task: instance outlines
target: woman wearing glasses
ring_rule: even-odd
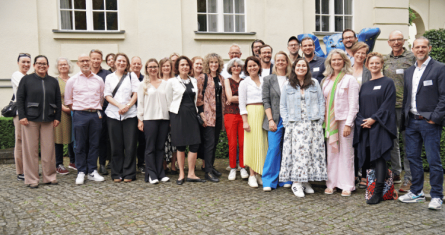
[[[61,95],[59,85],[56,79],[48,75],[48,60],[46,56],[40,55],[34,58],[35,73],[23,77],[18,87],[17,94],[17,104],[19,120],[22,128],[23,164],[25,177],[25,184],[30,186],[30,188],[38,188],[39,182],[39,144],[40,142],[43,182],[44,184],[58,184],[56,178],[54,136],[54,127],[57,127],[61,118]]]
[[[138,131],[137,128],[137,110],[135,106],[137,99],[137,93],[140,82],[135,73],[129,72],[130,66],[129,59],[126,54],[118,53],[115,57],[115,72],[107,76],[105,82],[104,97],[110,103],[106,109],[108,131],[111,145],[111,150],[112,154],[111,159],[111,176],[114,182],[130,182],[136,179],[136,162],[137,140]]]
[[[22,145],[21,126],[19,121],[19,117],[17,115],[13,118],[13,122],[15,127],[15,140],[14,155],[16,167],[17,179],[20,180],[24,180],[23,162],[22,151]],[[17,89],[22,78],[26,75],[30,68],[31,60],[30,54],[26,53],[20,53],[18,57],[17,62],[19,70],[13,73],[11,79],[13,90],[13,100],[17,102]]]

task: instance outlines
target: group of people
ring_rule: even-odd
[[[37,188],[39,182],[38,161],[40,143],[43,183],[57,184],[56,173],[68,173],[63,164],[63,145],[67,144],[71,168],[78,169],[76,184],[83,184],[86,176],[92,181],[103,181],[107,172],[106,159],[111,167],[111,177],[114,182],[130,182],[136,179],[137,167],[145,174],[145,181],[154,184],[168,181],[166,163],[171,161],[171,173],[179,172],[178,185],[188,182],[219,182],[221,174],[214,166],[216,149],[222,128],[226,130],[229,146],[229,180],[235,180],[238,169],[250,187],[262,187],[265,192],[280,187],[289,187],[298,198],[314,192],[309,182],[326,180],[325,194],[333,194],[338,188],[343,196],[350,196],[354,189],[367,187],[367,170],[375,169],[376,184],[373,195],[366,201],[370,205],[383,201],[384,183],[388,176],[387,161],[391,161],[394,182],[401,183],[401,162],[398,144],[399,132],[405,137],[405,175],[400,191],[409,192],[398,200],[408,203],[424,201],[421,150],[424,142],[430,168],[431,200],[429,209],[442,209],[443,171],[439,154],[441,133],[445,111],[445,66],[429,57],[431,46],[429,40],[423,37],[414,40],[412,52],[403,47],[405,40],[401,31],[392,31],[387,42],[393,51],[387,56],[369,50],[368,44],[358,41],[354,30],[346,29],[342,34],[345,50],[334,49],[324,58],[315,55],[315,44],[312,38],[306,37],[301,40],[293,36],[288,39],[289,54],[281,50],[273,55],[273,47],[255,39],[251,47],[253,55],[241,60],[241,47],[236,44],[231,45],[229,52],[230,61],[225,65],[220,55],[211,53],[202,58],[174,54],[159,61],[151,57],[143,66],[140,58],[136,56],[131,59],[124,53],[110,54],[104,58],[110,70],[101,69],[103,57],[101,50],[91,50],[89,54],[81,54],[76,62],[81,72],[69,77],[72,66],[68,58],[58,57],[56,67],[57,79],[48,75],[49,61],[43,54],[34,58],[34,73],[28,74],[31,63],[31,55],[22,52],[18,58],[19,70],[12,75],[12,82],[19,114],[14,119],[16,130],[15,158],[18,178],[31,188]],[[196,158],[201,158],[205,179],[195,176]],[[184,170],[185,154],[188,150],[188,168],[187,177]],[[96,164],[99,156],[99,173]]]

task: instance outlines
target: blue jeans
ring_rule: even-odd
[[[274,189],[277,188],[277,185],[282,186],[285,184],[292,184],[292,181],[286,182],[278,182],[279,174],[281,165],[282,149],[282,145],[284,134],[284,128],[282,124],[282,120],[281,117],[277,126],[276,132],[268,131],[268,144],[269,144],[267,153],[263,169],[262,182],[263,180],[263,187],[270,187]]]
[[[73,117],[73,121],[74,137],[76,142],[75,155],[75,162],[78,172],[91,173],[97,169],[97,162],[99,151],[99,142],[102,126],[102,120],[98,118],[98,114],[95,112],[92,113],[84,111],[74,111]]]
[[[430,168],[430,179],[431,191],[430,193],[432,198],[443,198],[443,169],[440,156],[440,143],[442,128],[442,126],[434,124],[435,125],[430,124],[425,120],[417,120],[410,118],[408,125],[405,131],[406,155],[410,163],[412,178],[412,185],[410,191],[415,194],[419,194],[423,188],[424,178],[424,174],[421,155],[422,145],[424,142],[427,160]]]

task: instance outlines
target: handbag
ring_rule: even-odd
[[[398,194],[394,189],[393,173],[389,168],[388,171],[388,175],[389,177],[385,180],[384,184],[383,193],[383,200],[395,200],[398,198]],[[373,169],[368,169],[367,172],[367,187],[365,197],[366,200],[369,200],[372,196],[374,192],[376,181],[375,170]]]
[[[4,107],[1,111],[2,116],[7,117],[15,117],[17,114],[17,106],[15,101],[14,103],[15,97],[14,93],[12,97],[12,98],[9,104]]]

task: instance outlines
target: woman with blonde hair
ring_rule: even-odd
[[[114,182],[130,182],[136,179],[136,155],[138,134],[137,125],[138,121],[137,117],[137,109],[135,105],[137,98],[137,93],[140,82],[136,74],[130,71],[130,62],[128,56],[122,53],[118,53],[115,57],[115,72],[106,76],[105,84],[104,97],[109,103],[105,111],[108,119],[107,124],[111,147],[112,156],[111,157],[111,176]]]
[[[336,188],[342,189],[342,196],[350,196],[352,191],[355,190],[354,163],[354,151],[352,146],[354,121],[359,107],[358,103],[359,85],[357,81],[352,75],[351,62],[343,50],[335,49],[330,52],[325,61],[325,77],[322,81],[322,90],[326,101],[325,124],[325,136],[327,139],[327,171],[328,175],[326,194],[333,194]]]
[[[145,63],[145,70],[146,76],[139,86],[138,91],[138,126],[139,130],[144,132],[146,141],[145,158],[145,181],[154,184],[158,183],[159,181],[164,182],[170,181],[165,175],[163,166],[163,162],[165,143],[168,133],[169,122],[168,105],[169,102],[167,94],[167,82],[159,76],[159,65],[156,59],[151,58]]]
[[[262,182],[264,191],[270,191],[278,186],[291,187],[291,181],[283,182],[279,182],[279,177],[282,153],[281,148],[283,143],[284,129],[280,112],[280,99],[282,90],[288,82],[291,71],[290,64],[290,60],[286,53],[280,50],[274,57],[275,63],[272,74],[265,77],[262,90],[262,99],[266,115],[263,122],[263,129],[268,131],[268,142],[269,144],[266,158],[263,169]]]
[[[64,100],[65,88],[66,84],[70,78],[68,74],[72,73],[73,67],[69,59],[63,57],[59,57],[56,61],[56,72],[58,75],[57,79],[60,87],[62,104],[61,120],[58,126],[54,128],[55,147],[56,159],[56,172],[60,174],[64,175],[69,173],[63,164],[63,145],[66,144],[68,145],[68,153],[70,160],[70,165],[75,163],[75,158],[73,149],[72,130],[72,123],[71,112],[70,108],[64,105]]]
[[[211,53],[205,56],[203,70],[204,73],[197,77],[198,85],[198,95],[197,106],[200,114],[204,122],[200,128],[201,130],[201,144],[199,153],[203,156],[205,163],[205,178],[212,182],[219,182],[219,178],[222,174],[214,168],[214,164],[216,151],[216,147],[219,141],[219,136],[222,128],[226,96],[225,92],[224,79],[220,74],[224,65],[221,56],[215,53]]]
[[[165,154],[163,166],[164,170],[167,175],[169,173],[173,175],[179,174],[176,168],[177,152],[176,146],[171,145],[171,136],[170,125],[169,128],[167,138],[165,142]],[[169,58],[165,57],[159,61],[159,77],[165,81],[167,81],[170,79],[175,77],[173,69],[173,63]],[[170,161],[171,163],[171,172],[167,167],[167,166]]]

